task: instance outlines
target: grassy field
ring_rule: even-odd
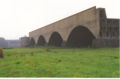
[[[0,59],[0,77],[120,77],[119,68],[119,49],[117,48],[79,48],[74,49],[66,48],[61,48],[47,47],[49,48],[41,47],[37,48],[28,48],[10,49],[4,49],[4,58],[2,59]]]

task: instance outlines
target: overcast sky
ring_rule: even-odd
[[[24,36],[28,36],[28,33],[33,30],[37,29],[46,25],[54,22],[58,20],[62,19],[66,17],[84,10],[94,6],[106,8],[107,16],[109,18],[120,18],[120,0],[0,0],[0,37],[4,37],[6,39],[19,39],[19,38]]]

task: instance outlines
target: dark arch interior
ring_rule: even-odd
[[[45,46],[46,42],[44,37],[42,36],[40,36],[38,40],[38,44],[36,45],[41,46]]]
[[[57,32],[53,32],[49,40],[49,41],[48,45],[51,46],[61,46],[61,45],[63,41],[63,40],[59,33]]]
[[[79,26],[75,28],[74,28],[70,34],[68,38],[66,46],[67,45],[69,47],[87,47],[92,45],[92,40],[95,38],[94,35],[89,31],[90,30],[83,26]]]
[[[35,45],[35,41],[32,37],[30,40],[30,46],[34,46]]]

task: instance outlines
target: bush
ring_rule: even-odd
[[[4,49],[0,48],[0,58],[1,58],[5,57],[3,55],[3,50]]]

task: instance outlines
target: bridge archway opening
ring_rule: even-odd
[[[48,45],[51,46],[55,46],[60,47],[62,44],[63,40],[61,36],[58,32],[53,32],[49,40],[49,41]]]
[[[79,27],[75,27],[70,34],[67,41],[66,45],[69,47],[87,47],[92,45],[92,40],[96,38],[95,37],[88,28],[87,28],[83,26],[77,26]]]
[[[30,40],[30,46],[35,46],[35,41],[32,37]]]
[[[38,39],[37,47],[38,46],[45,46],[46,42],[44,36],[41,35]]]

